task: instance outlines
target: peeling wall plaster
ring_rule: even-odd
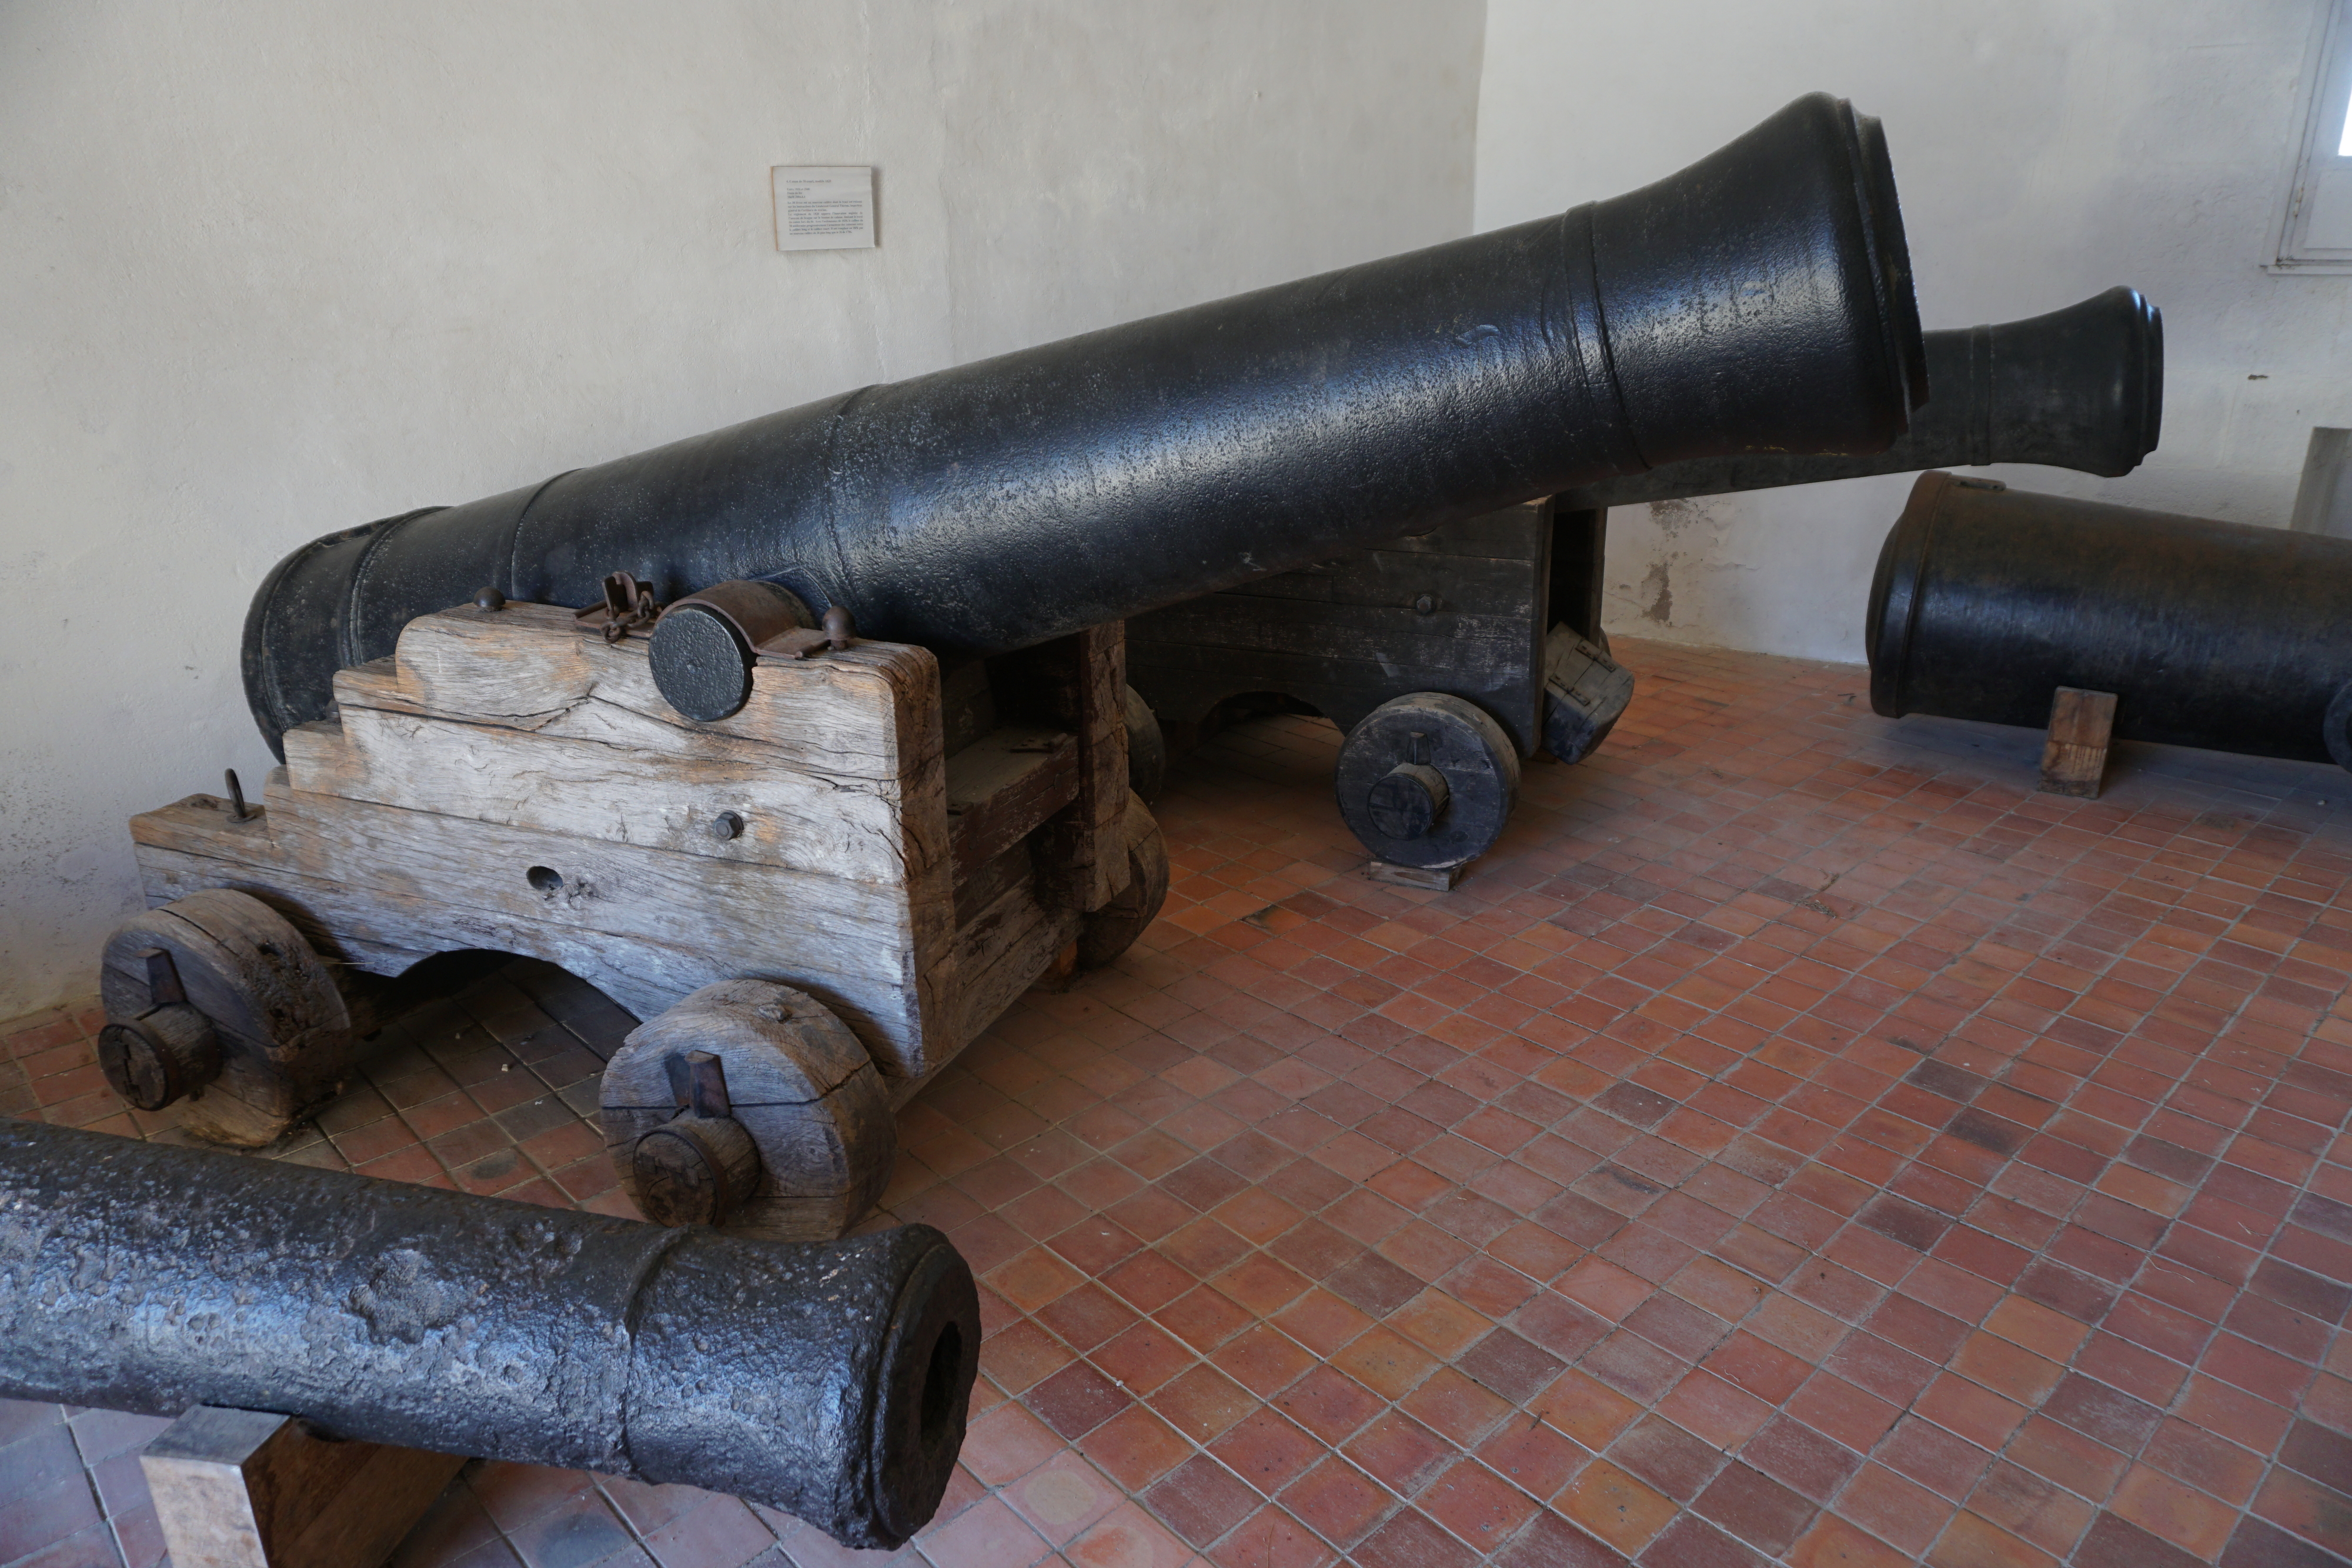
[[[676,5],[428,0],[394,5],[8,3],[0,7],[0,520],[10,594],[0,644],[8,720],[0,768],[0,1019],[91,988],[103,933],[139,902],[124,818],[241,773],[255,787],[268,765],[237,685],[237,633],[249,592],[278,556],[321,532],[429,502],[459,501],[811,399],[1467,233],[1483,6],[1475,0],[1240,0],[699,1]],[[879,165],[881,249],[778,255],[772,247],[767,168],[779,162]]]
[[[2258,267],[2294,125],[2296,80],[2317,0],[1982,0],[1931,5],[1837,0],[1650,0],[1643,5],[1490,0],[1479,116],[1476,225],[1492,229],[1634,187],[1698,158],[1801,92],[1827,89],[1883,120],[1895,162],[1927,325],[1943,329],[2040,314],[2119,283],[2139,287],[2166,312],[2168,394],[2162,446],[2137,473],[2116,482],[2026,466],[1987,470],[2021,487],[2280,526],[2288,520],[2311,427],[2352,424],[2352,277],[2272,277]],[[1862,617],[1877,550],[1913,482],[1905,476],[1709,499],[1682,509],[1620,508],[1611,514],[1607,624],[1637,634],[1851,662],[1863,658]]]

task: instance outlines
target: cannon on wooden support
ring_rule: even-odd
[[[852,1547],[896,1547],[932,1517],[959,1455],[980,1346],[979,1301],[969,1268],[942,1234],[916,1225],[828,1243],[781,1243],[676,1228],[31,1123],[0,1119],[0,1395],[175,1416],[199,1404],[299,1416],[334,1437],[717,1489],[791,1511]]]
[[[1445,732],[1464,749],[1491,756],[1496,777],[1540,748],[1571,763],[1598,747],[1633,692],[1632,677],[1612,662],[1600,620],[1608,507],[1958,465],[2041,464],[2114,477],[2132,470],[2157,444],[2161,407],[2161,317],[2137,292],[2120,287],[2043,317],[1924,336],[1930,396],[1904,436],[1876,455],[1749,454],[1681,460],[1385,540],[1370,550],[1257,579],[1129,621],[1129,678],[1175,752],[1189,749],[1231,716],[1271,709],[1321,713],[1347,732],[1336,782],[1342,817],[1380,863],[1423,869],[1442,884],[1499,835],[1511,802],[1507,789],[1453,798],[1430,829],[1370,798],[1414,733]]]
[[[891,1110],[1050,968],[1112,960],[1154,915],[1167,883],[1158,829],[1129,790],[1122,620],[1159,605],[1385,537],[1420,518],[1465,518],[1659,462],[1762,450],[1872,453],[1897,439],[1923,390],[1918,333],[1891,175],[1876,124],[1817,94],[1669,181],[1566,214],[811,405],[457,507],[414,512],[326,537],[288,557],[259,591],[247,622],[244,669],[256,717],[284,759],[252,814],[199,797],[133,820],[151,916],[268,930],[267,962],[194,948],[159,991],[143,925],[110,949],[110,1019],[124,1028],[121,1083],[151,1103],[189,1093],[202,1131],[254,1141],[314,1105],[350,1071],[362,1022],[350,987],[457,948],[525,953],[563,965],[646,1020],[606,1067],[603,1122],[624,1182],[656,1218],[726,1221],[772,1236],[835,1235],[887,1176]],[[1405,746],[1380,787],[1438,826],[1508,792],[1509,776],[1439,734]]]
[[[2352,635],[2346,632],[2345,606],[2352,601],[2352,540],[2010,489],[2000,482],[1933,472],[1921,476],[1878,558],[1865,626],[1874,710],[1890,718],[1914,713],[2035,727],[2050,723],[2060,689],[2111,695],[2113,737],[2352,766]]]

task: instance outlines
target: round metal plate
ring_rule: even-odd
[[[740,633],[720,616],[698,605],[674,606],[656,625],[648,655],[655,681],[665,700],[683,716],[697,722],[716,722],[740,711],[751,693],[755,656]]]

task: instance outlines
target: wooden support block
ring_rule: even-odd
[[[319,1436],[298,1418],[273,1414],[199,1406],[188,1411],[146,1446],[141,1462],[175,1568],[377,1568],[409,1532],[466,1461],[463,1457]]]
[[[1374,859],[1366,863],[1362,873],[1370,880],[1391,884],[1439,892],[1450,891],[1457,884],[1467,863],[1443,868],[1421,868],[1388,862]]]
[[[2100,791],[2116,702],[2115,694],[2064,687],[2056,689],[2041,769],[2040,791],[2068,797],[2095,799]]]
[[[995,660],[996,702],[1004,722],[1045,723],[1076,735],[1076,789],[1073,802],[1046,823],[1035,841],[1036,887],[1040,903],[1086,913],[1101,909],[1118,894],[1128,881],[1124,823],[1129,789],[1125,716],[1126,662],[1123,622],[1113,622]]]
[[[945,771],[954,875],[961,884],[1069,805],[1079,796],[1078,744],[1075,736],[1032,727],[1014,726],[997,728],[948,758]]]

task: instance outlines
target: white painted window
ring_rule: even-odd
[[[2352,273],[2352,0],[2327,0],[2318,7],[2299,89],[2299,131],[2286,195],[2273,227],[2264,266],[2274,272]]]

